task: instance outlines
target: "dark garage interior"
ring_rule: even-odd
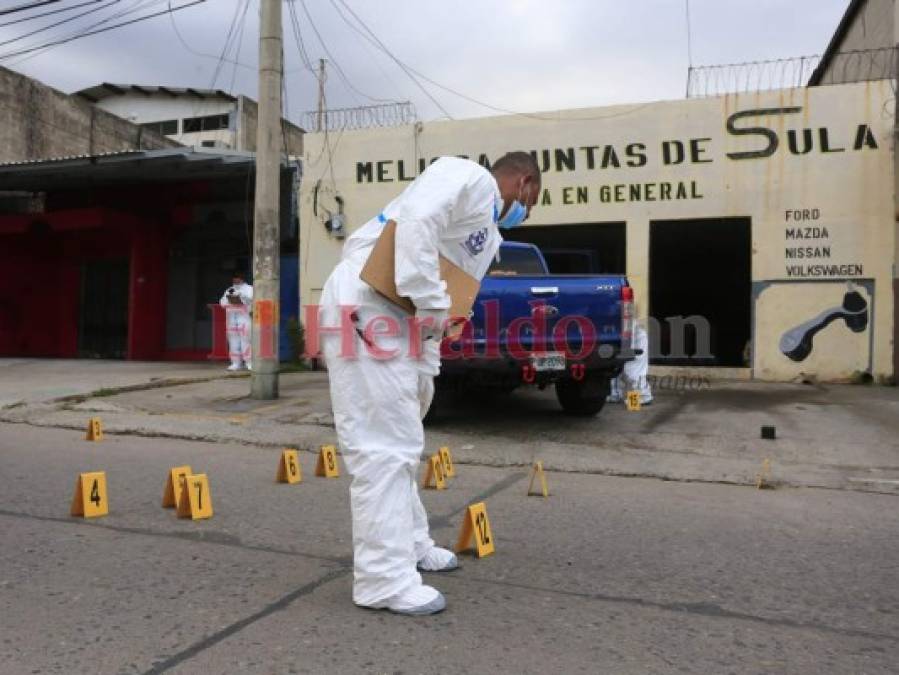
[[[651,335],[651,344],[660,346],[658,352],[652,355],[651,363],[663,365],[738,367],[748,366],[748,347],[751,335],[751,220],[747,218],[654,221],[650,225],[649,293],[651,325],[658,327],[659,335]],[[669,317],[705,316],[710,326],[709,342],[710,355],[696,354],[703,342],[689,323],[685,329],[683,353],[672,353],[672,328]]]

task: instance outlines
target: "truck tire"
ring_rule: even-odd
[[[592,416],[598,414],[603,407],[610,390],[610,378],[603,373],[590,375],[580,382],[570,379],[560,380],[555,385],[558,400],[566,414],[577,416]]]

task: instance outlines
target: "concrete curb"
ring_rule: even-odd
[[[638,447],[631,443],[625,448],[542,442],[517,444],[465,443],[441,433],[427,433],[427,447],[435,450],[442,445],[451,446],[456,464],[475,467],[512,468],[530,467],[536,459],[541,459],[546,470],[551,472],[649,478],[671,481],[754,486],[764,458],[771,459],[771,485],[778,487],[838,489],[899,495],[899,475],[890,470],[797,462],[779,458],[775,447],[767,447],[765,453],[755,452],[748,458],[712,456],[694,451]],[[273,424],[268,420],[249,420],[245,422],[227,422],[226,418],[216,418],[211,428],[209,419],[196,420],[167,414],[109,412],[102,415],[106,435],[130,435],[154,438],[167,438],[214,443],[234,443],[269,449],[295,447],[307,453],[317,452],[319,445],[336,442],[333,427],[314,424]],[[0,421],[46,427],[84,431],[87,413],[45,408],[41,412],[18,410],[0,413]]]

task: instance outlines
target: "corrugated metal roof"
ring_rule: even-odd
[[[123,151],[116,151],[94,154],[95,155],[86,154],[63,156],[48,158],[34,159],[5,162],[0,163],[0,169],[6,167],[25,166],[37,164],[58,163],[77,160],[94,159],[109,157],[116,157],[137,154],[142,154],[147,151],[133,150],[125,150]]]
[[[95,102],[114,96],[119,96],[129,93],[139,93],[149,96],[155,94],[166,94],[173,98],[184,96],[189,96],[202,99],[209,98],[221,98],[232,102],[238,100],[235,96],[222,90],[213,89],[168,87],[164,86],[154,85],[119,84],[106,82],[74,92],[73,94]]]
[[[153,150],[136,150],[64,157],[0,164],[0,191],[18,191],[41,192],[56,190],[76,189],[86,186],[144,183],[159,183],[224,178],[246,175],[255,168],[255,153],[183,147]]]

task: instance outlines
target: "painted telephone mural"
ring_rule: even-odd
[[[787,372],[797,376],[812,376],[824,380],[848,379],[857,374],[871,371],[871,328],[873,317],[873,281],[858,280],[854,281],[835,280],[818,282],[768,282],[757,284],[755,296],[756,335],[772,336],[775,340],[757,341],[754,365],[757,377]]]

